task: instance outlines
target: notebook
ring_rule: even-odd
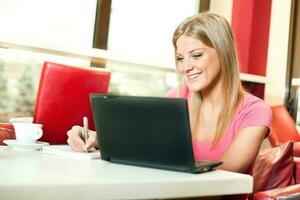
[[[101,159],[117,163],[164,169],[194,173],[207,172],[222,164],[222,162],[216,161],[212,162],[208,161],[201,161],[196,165],[194,160],[187,105],[186,99],[174,98],[175,99],[156,97],[147,97],[127,96],[100,94],[92,94],[91,99],[92,109],[99,141],[101,154]]]
[[[69,145],[47,145],[49,146],[44,146],[42,149],[42,153],[50,154],[59,156],[72,158],[81,159],[99,159],[101,156],[99,150],[97,151],[91,152],[85,153],[87,152],[77,152],[72,150]]]
[[[92,113],[90,108],[89,93],[106,93],[108,89],[111,72],[105,69],[93,68],[87,68],[71,66],[55,63],[45,62],[42,69],[36,101],[33,116],[33,122],[43,124],[43,135],[39,140],[47,142],[51,144],[67,144],[67,137],[66,132],[74,125],[82,125],[84,116],[88,117],[90,123],[88,128],[95,130]]]

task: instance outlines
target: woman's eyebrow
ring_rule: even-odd
[[[189,54],[199,50],[204,50],[204,48],[196,48],[194,49],[193,49],[188,52]],[[178,55],[183,55],[181,53],[175,52],[177,56]]]
[[[192,50],[188,53],[192,53],[199,50],[204,50],[204,48],[197,48]]]

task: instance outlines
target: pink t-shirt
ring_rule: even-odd
[[[270,108],[265,104],[263,100],[246,92],[245,91],[244,97],[238,109],[238,110],[228,128],[226,132],[227,132],[225,136],[218,144],[215,148],[211,148],[213,143],[210,141],[204,141],[193,139],[192,143],[193,143],[194,156],[196,160],[219,160],[234,139],[237,134],[239,133],[241,129],[248,127],[255,126],[266,126],[270,130],[272,118],[272,113]],[[167,93],[166,96],[172,98],[177,97],[177,88],[174,88]],[[187,99],[189,105],[190,97],[190,93],[186,88],[183,92],[184,98]]]

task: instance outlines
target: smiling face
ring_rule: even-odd
[[[203,91],[217,87],[221,85],[221,78],[220,80],[221,69],[218,57],[215,49],[207,46],[201,41],[187,36],[183,35],[178,38],[176,42],[176,57],[177,67],[178,71],[184,79],[188,87],[191,92],[198,92]]]

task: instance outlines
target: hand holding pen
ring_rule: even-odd
[[[86,123],[85,121],[84,123],[85,119],[83,119],[83,126],[82,128],[81,126],[76,125],[71,128],[71,129],[67,131],[68,139],[67,141],[69,145],[72,150],[80,152],[84,151],[86,152],[87,151],[91,152],[96,150],[97,148],[98,150],[98,144],[97,135],[95,131],[89,130],[88,125],[88,120],[86,117]],[[84,127],[86,127],[85,130],[83,127]]]

